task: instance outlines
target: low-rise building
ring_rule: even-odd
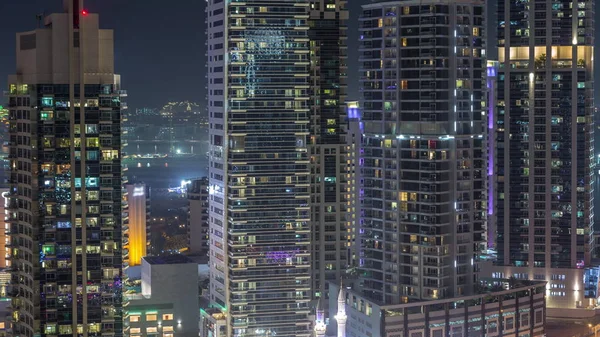
[[[342,289],[336,284],[330,284],[330,312],[339,312],[336,316],[329,319],[328,334],[333,334],[340,324],[337,320],[337,316],[342,316],[345,323],[345,333],[336,332],[338,336],[351,337],[426,337],[461,336],[476,337],[491,336],[518,337],[522,336],[539,337],[545,336],[545,328],[546,282],[540,281],[497,279],[482,280],[474,295],[437,300],[420,301],[412,303],[389,305],[381,305],[365,298],[359,291],[360,285],[356,283]],[[345,307],[340,310],[338,302]]]
[[[199,309],[198,264],[184,255],[173,255],[169,256],[142,257],[141,276],[141,293],[126,295],[129,304],[126,309],[125,322],[125,336],[138,337],[179,337],[198,336],[199,330]]]
[[[600,294],[600,267],[564,268],[539,268],[531,267],[499,266],[487,261],[480,264],[481,271],[480,275],[484,277],[501,278],[514,278],[518,280],[548,280],[545,292],[546,298],[547,314],[548,318],[555,319],[578,319],[591,318],[595,316]]]

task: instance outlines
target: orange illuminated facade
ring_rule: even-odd
[[[128,266],[140,266],[142,257],[146,256],[147,250],[146,227],[148,190],[144,184],[131,184],[126,186],[127,191],[128,215],[128,228],[127,230],[128,238],[125,242],[128,250]]]

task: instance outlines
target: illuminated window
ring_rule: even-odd
[[[138,315],[130,315],[130,319],[129,317],[130,322],[139,322],[140,320],[140,316]]]
[[[41,102],[42,107],[53,107],[53,97],[42,97]]]
[[[473,27],[473,36],[479,36],[479,28],[477,27]]]
[[[405,6],[404,8],[403,6],[403,14],[405,15],[409,15],[410,13],[410,8],[409,6]]]
[[[157,333],[158,331],[157,332],[157,327],[148,327],[146,330],[147,333]]]
[[[72,326],[70,325],[60,325],[59,328],[59,334],[72,334]]]
[[[147,314],[146,317],[146,321],[156,321],[157,319],[157,314]]]
[[[163,320],[173,320],[173,314],[163,314],[162,317]]]
[[[336,5],[334,4],[327,4],[326,7],[328,9],[335,9],[336,7]]]
[[[57,330],[56,328],[56,324],[46,324],[45,329],[46,334],[56,334]],[[5,324],[4,322],[0,322],[0,329],[4,329],[5,328]]]
[[[134,334],[138,334],[141,333],[141,328],[131,328],[130,331],[130,333]]]
[[[40,113],[40,119],[43,120],[53,120],[53,112],[51,111],[43,111],[41,112]]]
[[[99,147],[99,138],[95,137],[91,137],[86,139],[86,146],[89,147]]]
[[[408,199],[408,193],[406,192],[400,192],[400,201],[407,201]]]
[[[173,326],[163,326],[163,332],[170,332],[174,331],[174,330]]]

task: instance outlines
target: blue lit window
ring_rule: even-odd
[[[67,221],[58,221],[57,224],[57,228],[71,228],[71,222]]]
[[[41,103],[42,107],[53,107],[53,97],[42,97],[41,99]]]
[[[98,187],[98,184],[99,178],[95,177],[89,177],[91,178],[86,178],[86,187]]]

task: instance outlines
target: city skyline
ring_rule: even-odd
[[[189,337],[270,337],[395,336],[412,337],[557,336],[549,325],[578,317],[586,328],[600,332],[600,260],[594,259],[600,237],[594,223],[600,157],[595,150],[596,114],[594,81],[595,0],[498,0],[492,3],[485,0],[207,0],[190,7],[178,3],[162,13],[187,9],[175,25],[161,19],[154,0],[135,15],[144,19],[125,26],[118,22],[132,5],[120,7],[111,0],[52,0],[51,11],[11,28],[16,58],[0,57],[0,77],[7,59],[13,63],[4,85],[5,115],[6,235],[0,245],[6,254],[6,268],[0,270],[0,280],[10,279],[5,290],[11,306],[0,306],[0,315],[12,319],[7,326],[0,318],[0,337],[7,327],[15,337]],[[122,70],[134,79],[137,112],[127,115],[128,86],[121,83]]]

